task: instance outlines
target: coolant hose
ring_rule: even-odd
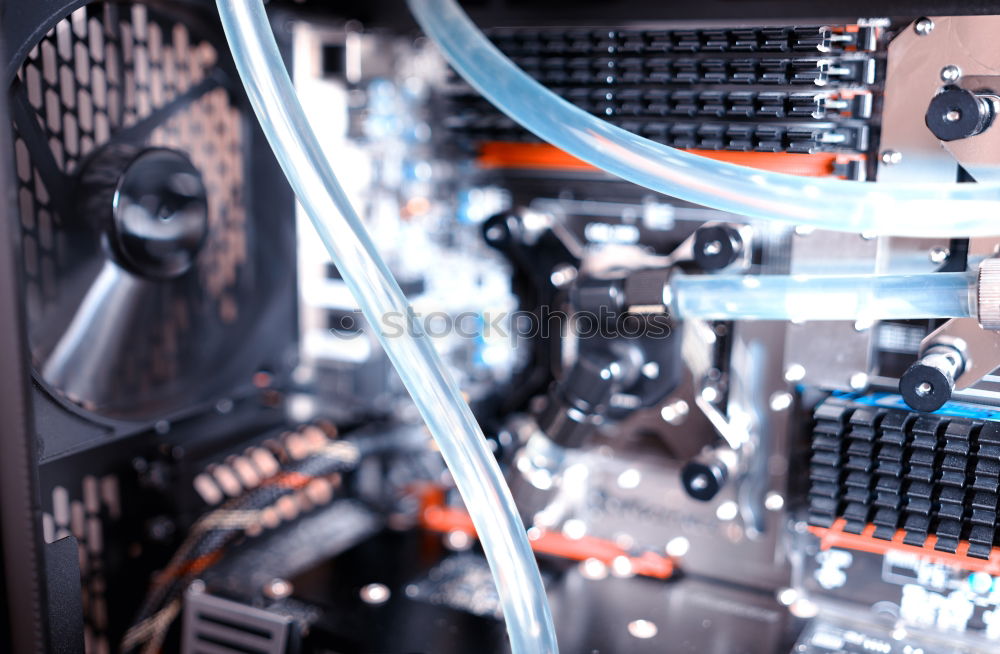
[[[628,181],[683,200],[756,219],[773,220],[844,232],[923,237],[990,236],[1000,232],[1000,184],[869,183],[809,178],[763,171],[697,156],[642,138],[585,112],[554,94],[521,70],[491,44],[453,0],[408,0],[411,11],[429,38],[434,41],[454,68],[480,93],[504,113],[543,140],[596,167]]]
[[[852,320],[865,322],[873,320],[966,317],[972,315],[976,275],[962,272],[949,273],[924,273],[889,275],[713,275],[691,276],[676,274],[670,279],[668,300],[677,317],[713,320]]]
[[[557,652],[555,633],[542,581],[524,527],[498,466],[475,419],[424,333],[411,330],[392,338],[374,329],[437,443],[474,522],[497,586],[513,654],[547,654]],[[408,316],[409,304],[377,251],[339,184],[306,119],[281,58],[261,0],[218,0],[219,12],[239,74],[265,134],[299,200],[371,326],[381,325],[386,315]]]

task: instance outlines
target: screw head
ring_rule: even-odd
[[[553,285],[557,287],[561,287],[565,286],[576,279],[578,272],[576,268],[569,264],[558,264],[553,269],[550,275],[550,280]]]
[[[661,408],[661,417],[666,422],[673,425],[679,425],[684,422],[690,410],[688,403],[682,399],[678,399],[669,402]]]
[[[953,83],[961,77],[961,70],[958,66],[952,65],[946,65],[940,72],[940,77],[943,82]]]
[[[894,150],[887,150],[882,153],[881,158],[882,163],[886,165],[895,165],[901,162],[902,158],[902,154],[898,151]]]
[[[680,558],[686,555],[690,549],[690,542],[685,536],[678,536],[671,539],[667,544],[665,548],[666,555],[676,558]]]
[[[793,363],[786,370],[784,375],[785,381],[794,382],[801,381],[806,376],[806,370],[801,364]]]
[[[941,246],[934,246],[929,251],[928,257],[931,262],[937,264],[941,264],[945,262],[950,255],[949,249]]]
[[[657,625],[652,621],[641,619],[629,622],[628,627],[628,631],[631,636],[638,639],[649,639],[653,638],[657,635],[658,631]]]
[[[925,17],[917,20],[914,25],[914,29],[917,34],[921,36],[925,36],[932,32],[935,26],[933,20]]]
[[[772,411],[776,412],[780,412],[785,410],[792,406],[794,399],[792,395],[785,391],[779,391],[771,395],[769,404]]]
[[[772,491],[767,493],[765,500],[765,508],[770,511],[779,511],[785,506],[785,501],[782,495],[774,491]]]
[[[382,604],[389,600],[391,596],[391,591],[386,585],[379,583],[372,583],[363,587],[360,591],[360,596],[363,601],[368,604],[375,605]]]
[[[263,594],[268,598],[277,600],[287,598],[292,594],[293,590],[292,584],[285,579],[275,578],[266,584],[263,589]]]

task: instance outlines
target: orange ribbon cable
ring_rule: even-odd
[[[483,169],[506,169],[539,170],[571,172],[578,171],[597,172],[595,167],[549,144],[492,141],[480,145],[477,165]],[[691,149],[687,152],[716,160],[768,171],[804,176],[821,177],[834,175],[836,165],[856,161],[864,161],[865,156],[831,153],[739,152]]]
[[[890,551],[912,554],[929,561],[973,572],[985,572],[995,576],[1000,574],[1000,559],[997,555],[998,548],[994,548],[989,561],[967,556],[969,544],[966,540],[960,542],[955,553],[942,552],[934,549],[937,539],[935,535],[929,535],[922,546],[904,544],[905,531],[898,530],[891,541],[874,538],[875,525],[869,524],[863,529],[861,535],[844,532],[846,520],[840,518],[829,528],[810,526],[809,531],[819,538],[821,549],[840,548],[883,555]]]
[[[578,561],[597,559],[609,567],[615,567],[617,561],[627,560],[629,569],[633,574],[659,579],[669,579],[674,573],[674,563],[670,558],[649,551],[634,555],[612,542],[592,537],[571,538],[557,531],[538,530],[529,532],[529,541],[535,553]],[[431,531],[444,533],[459,531],[475,538],[476,532],[470,517],[464,510],[427,504],[421,512],[421,525]]]

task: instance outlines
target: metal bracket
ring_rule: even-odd
[[[709,421],[717,433],[733,451],[739,451],[742,446],[750,441],[751,436],[746,420],[733,420],[707,399],[701,393],[697,393],[694,398],[697,407]]]
[[[996,35],[1000,29],[1000,16],[957,16],[922,19],[904,29],[889,45],[881,142],[882,153],[878,171],[879,181],[955,181],[956,160],[979,181],[1000,179],[1000,168],[997,158],[1000,130],[996,125],[978,135],[946,143],[940,142],[925,124],[926,110],[932,98],[946,85],[957,85],[970,91],[998,90],[1000,83],[1000,53],[996,46]]]
[[[905,400],[912,408],[922,411],[935,411],[950,399],[954,390],[964,390],[979,382],[1000,366],[1000,258],[996,258],[998,243],[997,238],[981,238],[970,241],[970,254],[983,258],[980,263],[975,288],[970,288],[968,301],[974,312],[974,317],[951,319],[922,339],[919,352],[920,357],[899,379],[899,389]]]
[[[963,370],[955,380],[955,389],[963,390],[975,384],[1000,366],[1000,332],[981,328],[976,318],[956,318],[949,321],[924,338],[920,345],[922,352],[933,344],[953,344],[964,356],[965,364]]]
[[[635,270],[645,268],[667,268],[678,264],[695,260],[695,245],[699,230],[711,227],[726,227],[734,229],[738,234],[744,245],[739,256],[731,265],[740,265],[745,268],[749,265],[752,254],[751,244],[753,232],[751,225],[719,221],[710,221],[704,223],[669,253],[664,255],[639,251],[633,246],[605,246],[596,252],[588,254],[581,266],[581,271],[599,278],[619,273],[624,270]]]
[[[208,594],[196,584],[184,595],[184,617],[180,650],[184,654],[196,654],[200,652],[258,652],[262,654],[288,654],[296,649],[297,631],[292,619],[288,616]]]
[[[996,238],[979,238],[970,240],[970,254],[988,257],[980,264],[980,272],[975,293],[968,301],[975,307],[976,317],[950,319],[922,340],[920,350],[922,355],[934,346],[949,346],[960,354],[963,364],[954,381],[955,388],[963,391],[981,380],[1000,366],[1000,331],[994,327],[992,317],[995,312],[988,312],[986,317],[982,308],[985,290],[987,297],[995,297],[1000,290],[992,288],[994,276],[987,275],[986,283],[991,288],[983,289],[985,271],[995,273],[1000,267],[1000,260],[994,257],[1000,244]]]

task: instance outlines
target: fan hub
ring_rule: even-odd
[[[118,178],[112,202],[112,219],[108,232],[109,241],[116,256],[124,266],[141,275],[158,279],[169,279],[182,275],[192,267],[206,239],[208,232],[208,211],[207,190],[200,173],[187,156],[175,150],[164,148],[150,148],[141,151],[129,161]]]

